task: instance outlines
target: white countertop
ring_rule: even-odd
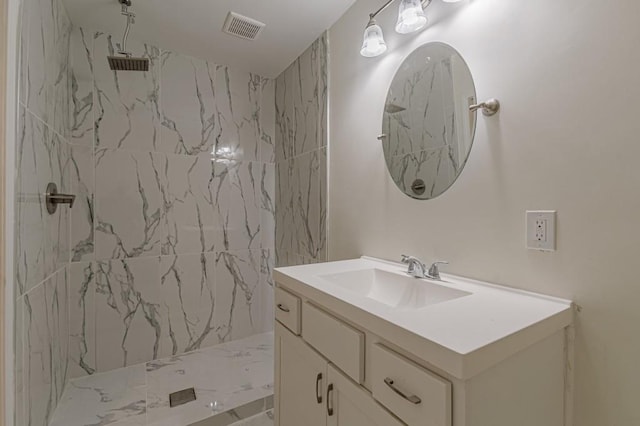
[[[573,318],[573,309],[570,301],[509,288],[441,273],[443,281],[436,284],[470,293],[470,295],[413,310],[397,309],[351,292],[321,277],[325,275],[373,268],[403,275],[407,269],[405,265],[364,257],[360,259],[280,268],[275,269],[274,277],[276,282],[296,292],[357,323],[364,320],[371,331],[377,334],[397,335],[399,341],[393,343],[417,352],[419,356],[458,378],[466,379],[490,367],[506,357],[571,325]],[[403,330],[409,332],[410,342],[394,331]]]

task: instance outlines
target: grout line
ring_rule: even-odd
[[[41,286],[42,286],[48,281],[51,279],[58,273],[62,270],[66,268],[68,263],[66,263],[61,267],[57,269],[52,273],[46,276],[46,278],[31,288],[27,291],[19,295],[16,299],[18,299],[21,297],[28,295],[35,290]]]
[[[158,151],[142,150],[123,148],[101,147],[95,146],[96,151],[109,151],[113,152],[115,151],[134,154],[158,154],[183,158],[194,158],[207,156],[210,157],[212,152],[205,151],[195,154],[176,153],[172,152],[162,151]],[[253,159],[243,158],[236,160],[224,160],[238,164],[236,163],[247,163],[270,164],[276,164],[276,162],[261,161],[261,159]],[[82,146],[87,146],[85,145],[79,145]]]
[[[221,249],[203,252],[194,252],[170,254],[156,254],[145,256],[141,256],[121,258],[88,259],[84,260],[67,262],[69,266],[74,265],[90,263],[103,263],[117,261],[134,261],[138,259],[171,258],[177,257],[196,256],[223,253],[228,253],[232,254],[250,252],[259,252],[265,250],[274,250],[274,247],[271,246],[267,247],[257,247],[251,248],[231,249],[225,250]]]
[[[91,163],[92,191],[91,193],[93,205],[92,207],[93,211],[92,223],[93,233],[93,251],[91,256],[95,258],[97,246],[96,242],[97,224],[97,191],[96,168],[97,139],[98,137],[96,129],[96,105],[98,102],[98,94],[96,89],[95,72],[95,47],[96,43],[95,30],[86,30],[90,32],[90,54],[91,86],[92,97],[91,114],[92,136]],[[98,289],[97,264],[91,263],[91,269],[93,274],[94,288],[92,292],[92,298],[93,312],[90,314],[93,318],[91,331],[93,336],[92,343],[93,362],[94,374],[99,373],[98,334],[97,295]],[[86,37],[84,28],[81,33]],[[85,321],[89,315],[85,312]],[[86,343],[87,336],[85,334],[84,338]]]
[[[22,106],[25,110],[27,112],[41,123],[47,127],[51,133],[55,134],[56,136],[64,142],[69,145],[75,145],[69,142],[67,138],[63,136],[57,131],[53,125],[46,122],[26,105],[20,102],[20,106]]]
[[[280,159],[276,159],[275,165],[276,164],[284,163],[291,160],[295,160],[318,151],[321,151],[328,148],[328,144],[327,144],[320,147],[312,149],[312,150],[301,153],[294,156],[289,157]]]

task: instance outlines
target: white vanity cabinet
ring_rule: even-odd
[[[329,389],[327,402],[329,405],[327,426],[401,426],[404,424],[397,419],[373,400],[370,394],[355,384],[341,373],[335,366],[329,365],[328,383]]]
[[[572,379],[570,358],[572,354],[572,308],[570,302],[462,280],[446,283],[426,283],[433,295],[457,295],[430,307],[423,303],[415,311],[382,307],[379,291],[371,301],[331,285],[325,277],[336,277],[335,271],[349,277],[365,275],[362,268],[378,268],[386,272],[367,275],[385,279],[387,272],[401,277],[393,285],[403,284],[403,271],[396,266],[366,259],[276,269],[275,386],[275,426],[571,426]],[[356,289],[364,293],[367,288],[362,285]],[[469,295],[466,299],[457,293]]]
[[[373,379],[373,394],[361,385],[365,374],[365,334],[346,323],[308,302],[301,303],[289,292],[279,288],[276,293],[279,300],[288,299],[288,304],[277,304],[277,319],[275,330],[275,383],[276,425],[283,426],[394,426],[410,425],[451,426],[451,387],[449,383],[379,344],[373,347],[371,375]],[[295,320],[290,316],[293,306],[302,306],[302,315]],[[291,330],[301,330],[302,337],[296,336]],[[419,393],[420,397],[413,394],[414,389]],[[393,415],[383,405],[394,411]]]
[[[326,403],[325,396],[328,373],[328,362],[299,338],[283,327],[280,323],[276,323],[275,337],[277,397],[280,403],[276,415],[281,426],[297,426],[301,425],[314,426],[326,426]]]
[[[276,341],[276,425],[286,426],[402,426],[403,424],[374,401],[370,394],[353,382],[317,353],[301,339],[295,336],[281,325],[276,323],[275,337]]]

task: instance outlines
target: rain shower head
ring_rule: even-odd
[[[135,22],[135,14],[127,9],[132,5],[131,0],[119,0],[122,9],[121,14],[127,17],[127,22],[122,44],[117,44],[118,50],[118,54],[123,56],[108,56],[108,60],[111,70],[118,71],[149,71],[149,59],[147,58],[133,57],[131,53],[126,50],[126,46],[127,40],[131,27]]]
[[[142,58],[123,56],[109,56],[108,60],[111,70],[118,71],[145,71],[145,72],[149,70],[149,58]]]

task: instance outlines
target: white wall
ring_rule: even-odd
[[[329,252],[332,259],[352,258],[364,254],[397,260],[402,252],[430,260],[449,259],[448,272],[573,299],[584,309],[577,316],[575,426],[628,426],[640,424],[637,384],[640,380],[640,284],[635,266],[640,259],[640,106],[640,25],[640,1],[544,0],[535,1],[491,0],[465,1],[455,6],[435,0],[433,8],[454,11],[448,18],[439,20],[418,36],[399,36],[393,32],[396,5],[383,13],[378,20],[385,30],[390,52],[377,59],[365,59],[358,54],[367,15],[379,6],[381,1],[359,0],[330,31],[330,169]],[[459,180],[447,193],[434,200],[423,202],[407,198],[395,187],[386,170],[381,146],[375,137],[380,133],[384,99],[396,67],[414,48],[429,41],[444,41],[459,50],[468,62],[475,79],[479,99],[496,97],[504,104],[501,114],[493,118],[480,117],[471,157]],[[525,250],[524,213],[528,209],[558,209],[558,252],[547,254]]]

